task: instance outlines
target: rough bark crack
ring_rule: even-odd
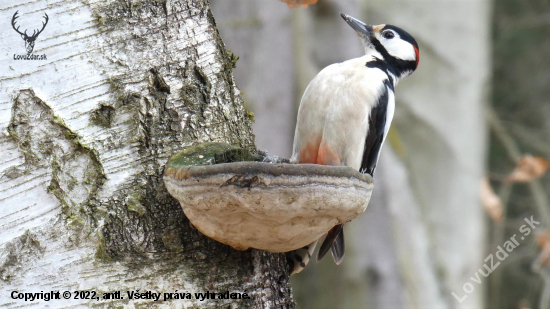
[[[83,225],[85,221],[91,221],[90,214],[94,211],[90,208],[97,203],[93,199],[105,180],[105,176],[101,162],[96,151],[83,143],[80,136],[67,127],[63,119],[53,113],[52,109],[30,89],[20,90],[16,97],[12,109],[12,118],[8,127],[8,132],[10,136],[24,155],[25,161],[23,165],[12,168],[24,174],[33,172],[39,169],[45,170],[51,177],[47,190],[56,196],[69,223],[77,225]]]

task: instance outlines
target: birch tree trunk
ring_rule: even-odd
[[[203,236],[189,224],[176,200],[167,193],[162,180],[163,166],[170,156],[190,145],[210,141],[228,142],[255,151],[251,122],[233,78],[234,59],[228,54],[216,28],[207,0],[125,1],[36,1],[24,4],[11,0],[0,3],[0,20],[7,22],[18,10],[20,30],[40,28],[44,12],[50,17],[48,23],[36,41],[33,54],[46,55],[46,60],[14,60],[12,54],[25,54],[25,46],[19,34],[9,28],[3,28],[0,34],[2,63],[0,74],[0,229],[0,307],[17,307],[31,304],[38,308],[48,305],[54,308],[72,306],[182,308],[294,308],[284,255],[251,250],[239,252]],[[13,292],[23,293],[72,291],[71,299],[60,299],[27,301],[12,298]],[[191,293],[189,300],[145,299],[129,299],[127,291],[167,293]],[[217,299],[200,301],[193,293],[206,291],[247,293],[251,299]],[[94,291],[100,299],[73,299],[76,290]],[[101,299],[104,293],[120,291],[123,299]]]

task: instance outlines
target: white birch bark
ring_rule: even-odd
[[[218,33],[207,1],[41,1],[25,3],[10,0],[0,3],[0,20],[4,21],[0,35],[2,62],[0,73],[0,276],[0,307],[103,307],[205,308],[222,306],[234,308],[258,308],[293,307],[285,257],[252,250],[239,252],[205,237],[189,225],[178,204],[166,191],[162,182],[163,165],[170,156],[187,146],[205,141],[223,141],[254,150],[254,140],[250,122],[231,72],[232,62]],[[159,292],[247,292],[252,298],[247,300],[187,300],[129,300],[126,291]],[[122,291],[122,300],[95,300],[71,299],[23,301],[11,298],[11,291],[26,292],[93,290],[101,297],[104,292]],[[23,39],[8,24],[16,10],[21,17],[17,21],[22,30],[41,26],[43,12],[48,14],[49,22],[36,41],[33,54],[46,54],[47,60],[13,60],[13,54],[25,54]]]

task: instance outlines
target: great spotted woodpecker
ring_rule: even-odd
[[[394,113],[395,103],[394,88],[399,81],[407,77],[416,70],[419,62],[419,50],[417,42],[410,34],[398,27],[384,24],[372,26],[346,14],[341,14],[342,18],[357,32],[365,48],[365,55],[361,57],[328,66],[315,76],[306,89],[299,108],[291,162],[296,163],[349,166],[361,172],[373,175],[380,153],[381,147],[387,135]],[[339,224],[331,229],[326,236],[317,256],[317,262],[331,249],[332,255],[336,265],[341,263],[345,252],[343,224]],[[311,244],[302,248],[288,253],[292,274],[300,272],[307,264],[312,256],[317,240]]]

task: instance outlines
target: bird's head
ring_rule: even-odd
[[[367,54],[372,54],[379,59],[385,62],[388,68],[393,75],[399,79],[403,79],[412,73],[418,67],[419,59],[419,48],[415,39],[408,33],[404,30],[396,26],[383,24],[381,25],[369,25],[351,16],[341,13],[341,17],[354,29],[361,38]]]

